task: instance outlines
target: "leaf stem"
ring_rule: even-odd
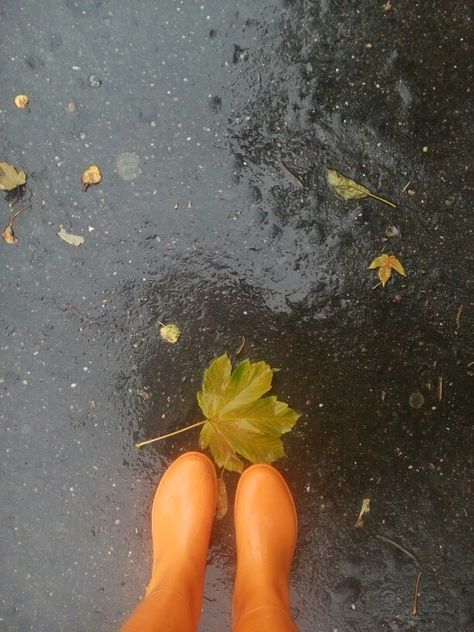
[[[194,428],[205,424],[207,420],[203,420],[205,421],[198,422],[185,427],[167,434],[148,440],[136,443],[134,447],[139,448],[152,443],[163,440],[184,432]]]
[[[395,204],[389,201],[370,192],[367,194],[370,198],[371,197],[394,208],[397,208]]]

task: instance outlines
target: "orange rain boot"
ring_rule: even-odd
[[[294,502],[288,486],[278,471],[269,465],[259,464],[250,467],[242,473],[236,492],[234,516],[236,533],[237,559],[237,569],[233,600],[233,632],[299,632],[291,618],[289,594],[289,576],[297,538],[297,518]]]
[[[217,493],[217,484],[215,468],[211,461],[202,453],[188,452],[173,462],[162,478],[155,495],[152,510],[153,563],[151,579],[146,592],[146,596],[122,627],[121,632],[195,632],[198,627],[201,611],[206,563],[210,534],[216,511]]]

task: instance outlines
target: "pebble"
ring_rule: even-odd
[[[385,231],[385,236],[389,238],[395,237],[399,235],[400,231],[399,230],[396,226],[388,226]]]
[[[93,74],[89,76],[89,85],[93,88],[97,88],[101,86],[102,82],[102,80],[97,76]]]
[[[415,391],[417,392],[412,393],[409,398],[409,406],[415,409],[420,409],[424,404],[424,397],[419,391]]]
[[[130,152],[125,152],[117,156],[116,161],[116,165],[117,171],[120,177],[124,180],[130,182],[136,179],[141,172],[139,165],[139,157],[136,153]]]
[[[67,104],[66,109],[69,113],[74,113],[77,111],[77,107],[75,102],[73,101],[71,101]]]

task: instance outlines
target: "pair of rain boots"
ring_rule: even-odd
[[[216,510],[217,494],[216,468],[203,453],[189,452],[178,458],[164,474],[156,492],[152,510],[153,559],[152,575],[145,598],[125,623],[121,632],[196,632],[199,624],[209,541]],[[233,598],[232,615],[234,632],[297,632],[297,628],[290,617],[289,577],[297,536],[297,519],[293,498],[282,476],[271,465],[259,464],[248,467],[241,476],[237,488],[234,513],[237,555],[237,569]]]

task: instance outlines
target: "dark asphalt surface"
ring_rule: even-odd
[[[275,378],[275,392],[304,415],[286,441],[288,458],[278,464],[294,491],[300,515],[300,540],[292,578],[294,613],[301,632],[467,632],[474,629],[474,576],[472,497],[474,344],[472,178],[469,174],[472,68],[470,2],[393,2],[388,12],[383,1],[294,0],[143,2],[115,0],[3,0],[0,9],[0,159],[27,170],[32,209],[16,221],[17,246],[0,243],[0,426],[2,434],[0,468],[0,630],[8,632],[115,631],[144,591],[150,568],[149,509],[155,486],[165,466],[183,450],[197,447],[197,433],[137,451],[133,441],[169,431],[199,418],[195,397],[205,365],[225,350],[233,353],[245,335],[244,356],[282,368]],[[231,511],[214,532],[201,629],[210,632],[229,630],[233,572],[232,517]],[[372,200],[344,201],[327,189],[325,169],[340,170],[398,204],[396,210]],[[368,263],[383,251],[396,254],[408,270],[406,279],[396,275],[383,290]],[[379,536],[395,541],[417,557],[422,571],[418,616],[410,614],[416,569],[411,559]],[[159,339],[156,321],[177,322],[184,333],[176,346]],[[92,162],[102,167],[103,183],[83,193],[80,172]],[[371,511],[362,530],[354,527],[363,497],[371,497]],[[61,225],[86,241],[75,249],[56,236]],[[20,92],[31,95],[30,111],[16,109],[11,99]],[[410,408],[409,397],[416,391],[425,397],[421,409]],[[281,160],[303,181],[302,188],[277,164]],[[152,396],[144,401],[136,391],[146,386]],[[5,199],[1,212],[5,224],[10,210]],[[398,235],[387,238],[387,229],[395,225]]]

